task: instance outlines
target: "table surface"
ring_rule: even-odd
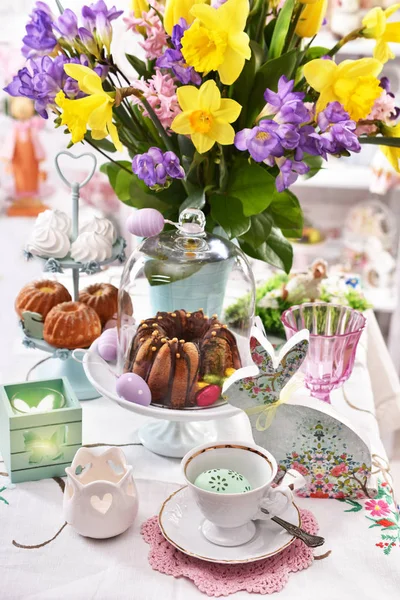
[[[152,570],[147,561],[148,546],[140,536],[140,526],[148,518],[156,514],[167,496],[183,484],[178,460],[154,455],[140,445],[137,434],[138,429],[147,419],[129,412],[101,397],[96,400],[83,402],[83,444],[99,444],[98,452],[113,444],[122,444],[128,461],[132,465],[140,502],[139,513],[132,527],[119,537],[106,541],[97,541],[81,537],[68,526],[49,544],[41,545],[54,536],[63,523],[61,489],[53,479],[10,486],[4,466],[0,461],[0,598],[6,600],[26,598],[31,600],[94,599],[114,600],[129,598],[136,600],[194,600],[204,597],[190,581],[166,576]],[[329,599],[351,599],[358,596],[361,588],[364,598],[397,599],[400,586],[400,538],[388,555],[383,535],[391,534],[399,538],[399,530],[385,531],[378,527],[370,527],[369,514],[360,500],[360,510],[348,511],[358,507],[334,500],[298,499],[296,504],[312,511],[318,519],[321,534],[326,538],[326,546],[315,551],[316,556],[331,551],[328,557],[315,562],[311,568],[299,573],[293,573],[281,595],[282,599],[325,597]],[[3,302],[5,341],[1,347],[0,363],[1,381],[11,382],[24,379],[29,369],[43,354],[22,347],[16,320],[9,318],[11,306],[19,287],[40,274],[40,267],[35,261],[26,266],[21,257],[1,265],[0,285]],[[359,350],[353,374],[344,387],[345,394],[340,390],[332,393],[333,406],[368,437],[373,452],[385,463],[386,455],[380,438],[364,345]],[[247,418],[242,414],[216,424],[219,439],[252,439]],[[0,230],[7,244],[15,245],[10,227],[2,220]],[[30,549],[18,548],[13,542],[39,547]],[[21,222],[20,229],[28,231],[32,222]],[[232,597],[239,599],[250,598],[249,594],[242,592]],[[391,477],[384,471],[380,475],[383,482]]]

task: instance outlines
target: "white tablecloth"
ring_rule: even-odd
[[[63,523],[62,508],[62,491],[53,479],[19,484],[13,489],[6,488],[0,494],[0,550],[0,599],[101,600],[131,599],[136,600],[195,600],[204,597],[189,580],[172,578],[152,570],[147,561],[148,546],[140,536],[140,524],[158,511],[163,500],[182,484],[179,461],[154,455],[138,444],[122,448],[132,466],[140,499],[139,513],[133,526],[123,535],[108,541],[97,541],[81,537],[68,526],[48,545],[34,549],[21,549],[12,544],[13,540],[23,545],[38,545],[51,538]],[[281,593],[281,599],[353,599],[362,594],[363,598],[398,599],[400,584],[400,550],[397,543],[389,555],[385,554],[380,527],[370,528],[369,514],[363,509],[357,512],[344,512],[353,506],[333,500],[297,499],[298,505],[313,511],[319,521],[321,534],[326,538],[326,545],[314,553],[320,555],[330,550],[331,554],[305,571],[292,574],[286,587]],[[138,443],[136,430],[146,420],[104,399],[83,402],[83,435],[85,444],[101,443],[108,444]],[[356,423],[370,438],[374,452],[385,458],[375,416],[351,408],[338,390],[333,395],[333,404]],[[360,360],[345,388],[347,402],[373,411],[373,400],[368,373]],[[220,438],[250,439],[247,419],[243,414],[218,424]],[[235,594],[237,600],[251,597],[246,592]],[[8,479],[0,475],[0,488],[7,486]]]
[[[141,523],[157,512],[164,499],[182,484],[178,460],[157,456],[138,445],[124,447],[128,462],[132,464],[140,498],[139,514],[133,526],[123,535],[108,541],[98,541],[82,538],[67,526],[53,542],[42,547],[29,550],[16,547],[12,542],[28,545],[38,545],[54,536],[63,523],[61,490],[53,479],[10,486],[8,478],[0,474],[0,600],[29,599],[46,600],[123,600],[195,600],[204,597],[190,581],[170,578],[152,570],[147,561],[148,548],[139,533]],[[281,594],[283,600],[325,598],[329,600],[357,598],[391,600],[399,597],[400,583],[400,551],[398,542],[388,556],[380,527],[369,528],[368,514],[363,508],[357,512],[344,512],[353,506],[332,500],[298,500],[298,505],[313,511],[319,521],[321,534],[326,538],[326,545],[315,554],[332,553],[305,571],[292,574],[288,584]],[[0,240],[2,252],[0,283],[2,342],[0,349],[0,381],[5,382],[24,380],[29,368],[40,359],[41,353],[23,348],[16,321],[12,315],[13,300],[21,286],[40,275],[40,264],[35,261],[26,265],[18,251],[30,230],[32,221],[26,220],[0,219]],[[83,443],[124,444],[138,444],[137,430],[145,420],[104,399],[83,402]],[[368,371],[366,348],[361,346],[353,375],[345,387],[347,402],[340,390],[333,393],[333,404],[369,436],[374,452],[385,459],[377,422],[373,415],[375,408]],[[382,356],[382,345],[377,344],[374,317],[370,317],[368,365],[373,380],[376,396],[382,386],[396,397],[395,386],[391,386],[384,367],[387,363],[386,355]],[[250,433],[246,417],[240,415],[217,425],[220,439],[249,439]],[[399,425],[397,400],[380,405],[389,428],[397,429]],[[251,597],[246,592],[234,595],[238,600]],[[350,407],[348,402],[370,412],[361,412]],[[4,472],[4,466],[0,461],[0,472]]]

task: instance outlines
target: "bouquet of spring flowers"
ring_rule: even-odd
[[[375,7],[365,17],[361,26],[330,48],[312,45],[325,17],[328,0],[165,0],[135,0],[125,16],[114,7],[108,8],[104,0],[83,7],[79,16],[56,0],[53,8],[41,1],[37,2],[28,22],[22,50],[28,61],[5,89],[12,96],[25,96],[34,100],[37,112],[44,118],[53,117],[55,125],[69,132],[72,145],[83,141],[95,147],[109,160],[102,167],[120,200],[136,208],[151,207],[160,210],[167,219],[176,220],[184,207],[202,208],[206,216],[208,231],[220,226],[229,238],[235,238],[246,254],[288,271],[292,263],[292,248],[287,238],[300,237],[303,225],[301,206],[290,188],[299,175],[314,174],[330,156],[345,157],[360,150],[363,143],[378,144],[394,167],[399,172],[400,126],[396,124],[398,112],[387,78],[379,78],[385,62],[394,57],[389,43],[400,41],[400,24],[390,20],[400,3],[385,10]],[[144,60],[134,55],[126,55],[138,77],[128,77],[111,55],[114,23],[123,17],[128,36],[134,36]],[[335,63],[335,55],[344,44],[359,37],[376,39],[374,57]],[[118,154],[125,148],[131,160],[120,160]]]

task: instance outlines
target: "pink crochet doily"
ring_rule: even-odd
[[[296,540],[287,548],[277,555],[260,561],[238,565],[227,565],[211,563],[186,555],[175,548],[162,536],[158,523],[158,516],[153,516],[142,525],[141,532],[144,539],[151,547],[148,558],[150,564],[153,569],[162,573],[176,577],[184,576],[193,581],[200,591],[210,596],[226,596],[241,591],[263,594],[270,594],[281,591],[288,581],[290,572],[295,572],[308,568],[313,562],[313,551],[300,541]],[[305,530],[313,534],[318,533],[318,524],[313,514],[306,510],[300,510],[302,526]]]

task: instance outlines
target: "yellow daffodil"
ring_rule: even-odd
[[[246,59],[250,59],[251,55],[248,36],[244,31],[249,11],[249,0],[228,0],[218,8],[203,4],[197,4],[192,7],[191,14],[196,18],[192,25],[184,34],[182,41],[182,53],[187,64],[194,67],[198,73],[207,73],[211,71],[218,71],[222,83],[228,85],[234,83],[241,73]]]
[[[400,147],[380,146],[380,149],[383,153],[387,159],[396,171],[396,172],[400,173]],[[392,127],[384,125],[382,129],[382,132],[385,137],[400,138],[400,124]]]
[[[149,3],[145,0],[132,0],[131,7],[134,14],[135,18],[141,18],[143,12],[147,12],[149,9]]]
[[[319,32],[326,14],[328,6],[328,0],[302,0],[301,3],[306,5],[303,10],[296,28],[295,33],[302,38],[307,38],[315,36]]]
[[[220,92],[214,80],[207,80],[199,89],[194,86],[182,86],[177,89],[178,102],[183,112],[176,116],[171,126],[172,130],[179,134],[190,135],[193,143],[199,153],[205,153],[217,142],[223,145],[233,144],[235,132],[231,125],[238,117],[242,108],[239,103],[231,99],[221,98]]]
[[[65,64],[64,69],[67,74],[78,82],[79,88],[89,96],[75,100],[69,100],[61,90],[54,99],[56,103],[63,111],[61,117],[61,124],[66,125],[71,133],[73,143],[81,142],[89,126],[93,140],[100,140],[110,135],[116,149],[122,152],[122,146],[115,126],[112,121],[112,107],[115,101],[114,97],[103,90],[101,78],[92,70],[85,66],[74,64]]]
[[[192,23],[195,17],[190,12],[192,7],[196,4],[203,4],[209,0],[167,0],[165,9],[164,20],[164,27],[168,34],[171,35],[173,27],[178,23],[180,18],[185,19],[188,24]],[[144,0],[135,0],[139,2]]]
[[[304,66],[303,73],[310,86],[320,93],[316,108],[318,114],[326,107],[328,103],[336,101],[340,102],[353,120],[357,121],[366,118],[371,111],[375,101],[383,92],[377,77],[382,69],[382,64],[374,58],[364,58],[357,60],[347,60],[337,65],[331,60],[315,59]]]
[[[387,23],[387,19],[392,15],[400,8],[400,4],[395,4],[385,10],[377,7],[370,10],[364,18],[362,22],[364,29],[362,34],[364,37],[376,39],[377,42],[374,51],[374,58],[385,64],[389,59],[393,59],[395,56],[391,50],[388,42],[400,42],[400,22]]]

